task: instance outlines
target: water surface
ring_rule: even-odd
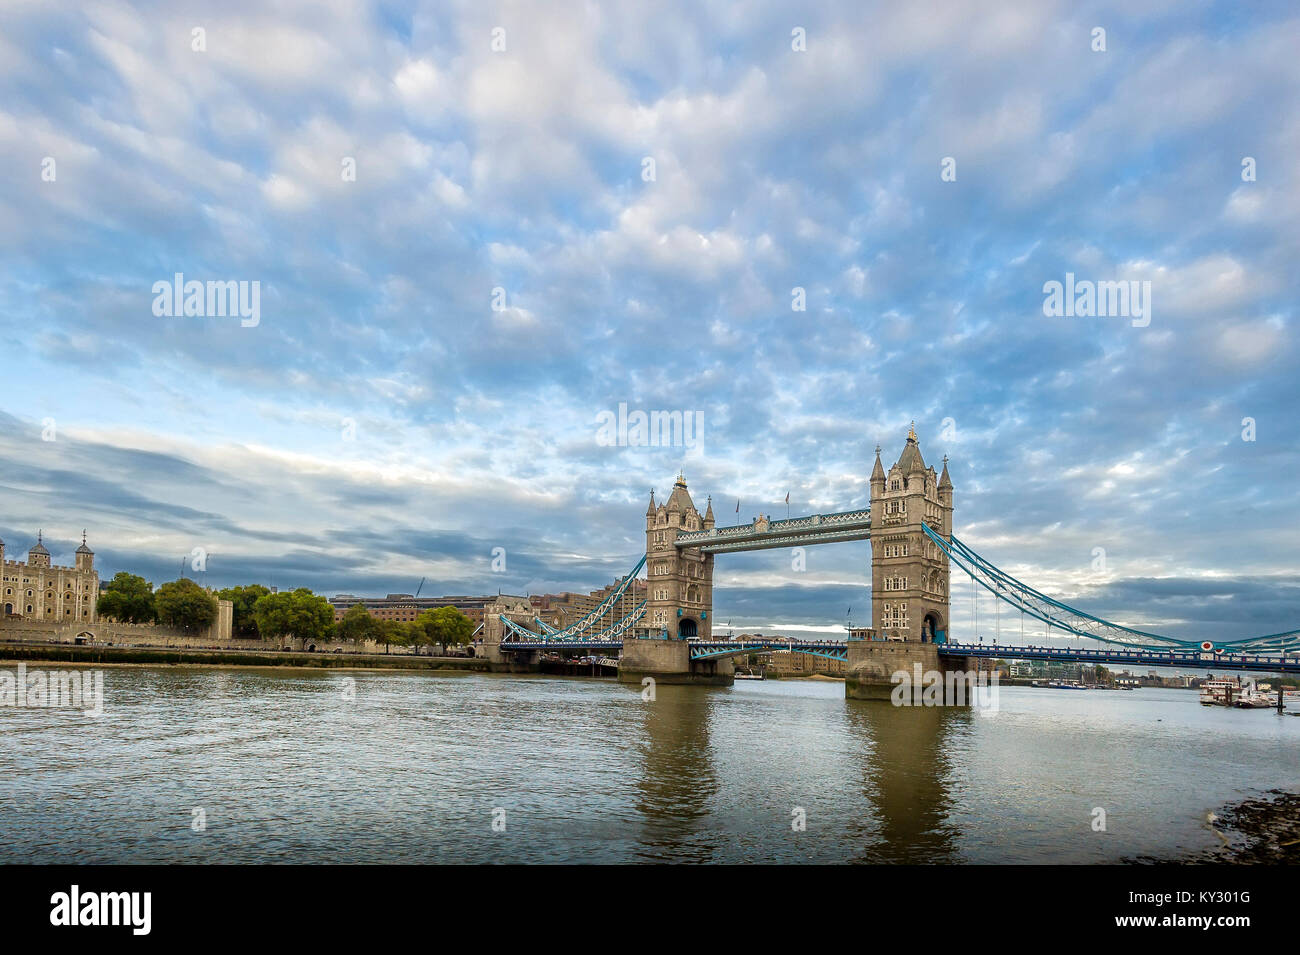
[[[653,702],[612,681],[525,676],[396,672],[124,667],[104,669],[106,712],[97,720],[75,711],[0,708],[0,862],[632,862],[1103,862],[1141,855],[1173,856],[1219,844],[1204,822],[1207,811],[1273,788],[1300,789],[1300,718],[1199,706],[1195,692],[1156,689],[1120,692],[1001,688],[999,712],[902,708],[844,699],[841,682],[743,682],[730,689],[660,686]],[[1106,831],[1092,829],[1097,808],[1105,810]],[[802,808],[805,830],[791,827]],[[196,809],[206,826],[195,832]]]

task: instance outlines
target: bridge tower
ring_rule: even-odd
[[[949,626],[949,562],[946,554],[923,533],[923,524],[947,539],[952,531],[953,490],[945,458],[941,476],[924,463],[913,424],[910,428],[902,454],[886,475],[882,466],[879,446],[870,480],[872,570],[872,625],[881,638],[927,643],[944,642]]]
[[[922,531],[924,525],[946,538],[952,535],[953,490],[945,458],[941,476],[924,463],[913,424],[899,460],[885,473],[878,448],[870,482],[872,570],[872,618],[875,640],[849,640],[846,664],[846,697],[858,699],[889,699],[899,672],[913,673],[918,665],[924,673],[969,669],[969,660],[940,657],[938,645],[946,640],[949,624],[949,559]]]
[[[713,554],[702,554],[698,548],[679,548],[674,544],[680,533],[714,528],[714,517],[711,502],[702,516],[692,502],[683,474],[679,473],[667,502],[656,505],[653,492],[646,512],[647,598],[644,625],[649,634],[639,638],[625,638],[618,676],[620,682],[646,685],[651,681],[670,684],[732,685],[735,665],[730,658],[690,660],[690,641],[712,639]]]
[[[710,499],[705,513],[701,515],[693,503],[683,476],[680,471],[667,502],[656,506],[653,490],[646,513],[647,601],[644,623],[653,636],[670,639],[711,639],[711,617],[714,558],[712,554],[702,554],[698,548],[677,548],[674,544],[679,533],[714,528],[714,517]]]

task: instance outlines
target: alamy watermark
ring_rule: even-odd
[[[48,670],[39,669],[29,672],[25,663],[19,663],[16,672],[0,671],[0,706],[22,708],[69,708],[82,710],[84,715],[98,717],[103,715],[103,672],[99,670]]]
[[[996,712],[999,707],[999,674],[980,671],[924,671],[920,662],[913,664],[913,670],[896,670],[890,678],[895,687],[891,692],[891,702],[896,706],[968,706],[984,712]]]
[[[58,927],[96,926],[113,926],[130,927],[134,936],[146,936],[151,932],[151,892],[130,891],[112,892],[83,891],[74,883],[67,892],[57,892],[50,896],[51,911],[49,917],[50,925]]]
[[[1052,280],[1045,283],[1042,290],[1044,294],[1043,314],[1048,317],[1123,317],[1132,319],[1131,326],[1145,328],[1150,324],[1152,305],[1150,280],[1129,280],[1107,281],[1076,280],[1074,273],[1067,271],[1064,283]]]
[[[699,448],[704,428],[703,412],[690,410],[658,411],[628,410],[627,402],[620,402],[616,411],[603,410],[597,416],[597,444],[606,447],[677,447],[695,450]]]
[[[260,280],[243,280],[211,281],[185,280],[183,273],[177,272],[171,281],[159,280],[152,285],[153,298],[152,313],[158,317],[241,317],[241,327],[255,327],[260,324]]]

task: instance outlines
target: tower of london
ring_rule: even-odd
[[[43,545],[42,534],[38,531],[38,541],[28,552],[26,561],[6,560],[5,543],[0,539],[0,583],[4,592],[0,595],[0,604],[6,617],[18,617],[28,620],[66,623],[95,621],[99,584],[98,575],[94,568],[94,554],[87,545],[84,533],[81,545],[75,551],[73,566],[52,565],[50,551]]]

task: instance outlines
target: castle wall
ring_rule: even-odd
[[[233,604],[228,600],[218,600],[218,613],[213,625],[199,633],[187,633],[155,624],[131,624],[102,620],[91,622],[0,618],[0,640],[17,641],[36,641],[74,644],[82,634],[89,633],[95,643],[111,643],[115,645],[188,648],[246,648],[265,643],[267,647],[281,648],[287,641],[263,641],[232,637]]]

